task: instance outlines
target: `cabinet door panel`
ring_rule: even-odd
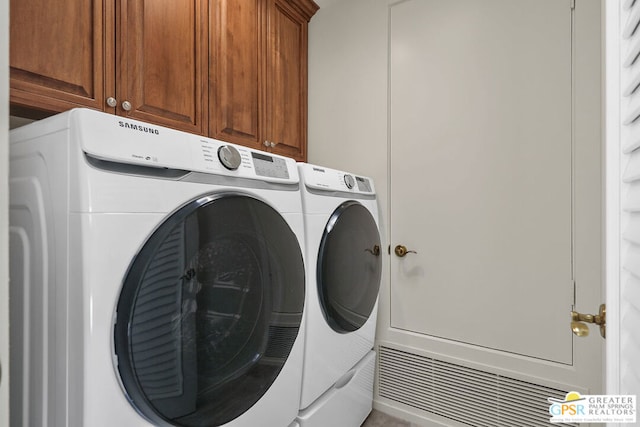
[[[250,146],[261,147],[261,132],[260,107],[262,99],[262,78],[261,65],[263,61],[263,15],[262,11],[264,2],[260,0],[221,0],[216,2],[212,15],[210,46],[211,51],[210,58],[211,81],[210,92],[210,135],[218,139]]]
[[[206,27],[207,15],[206,2],[199,0],[130,0],[120,2],[120,27],[116,30],[120,38],[118,45],[120,49],[118,75],[116,82],[119,104],[117,113],[144,120],[196,133],[205,133],[203,115],[206,110],[206,99],[203,95],[207,77],[206,44]],[[123,100],[131,103],[131,109],[127,112],[122,105]]]
[[[83,106],[104,109],[104,49],[106,41],[104,37],[104,13],[111,2],[100,0],[71,0],[56,3],[55,8],[46,0],[12,0],[10,7],[10,73],[11,101],[14,106],[32,106],[42,110],[56,112],[79,106]]]
[[[266,86],[267,92],[265,113],[267,117],[267,136],[275,143],[274,152],[302,160],[306,157],[307,85],[307,20],[289,7],[285,1],[275,0],[270,5],[268,28],[268,44]]]

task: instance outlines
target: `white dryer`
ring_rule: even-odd
[[[304,333],[305,276],[303,254],[303,224],[297,166],[293,160],[202,137],[89,110],[77,109],[11,131],[10,161],[11,329],[11,426],[174,426],[285,427],[295,421],[299,406]]]
[[[302,183],[301,190],[304,211],[307,269],[307,292],[305,356],[303,373],[301,401],[298,422],[303,427],[322,427],[326,426],[359,427],[372,408],[375,357],[374,346],[378,296],[381,278],[382,260],[376,195],[372,179],[315,165],[298,163]]]

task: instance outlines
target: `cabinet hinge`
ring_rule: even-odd
[[[576,298],[577,292],[576,281],[572,279],[573,293],[572,309],[575,309],[576,303]]]
[[[570,9],[573,10],[575,9],[575,4],[576,6],[575,0],[570,0]]]

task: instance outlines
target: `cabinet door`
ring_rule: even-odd
[[[218,0],[213,7],[210,25],[210,110],[209,135],[214,138],[257,148],[262,148],[262,130],[261,112],[263,76],[262,70],[264,46],[264,0]]]
[[[269,0],[267,53],[265,119],[266,117],[266,136],[270,142],[274,143],[273,152],[302,160],[306,158],[307,94],[307,34],[308,20],[290,6],[288,2],[283,0]]]
[[[118,104],[115,112],[122,115],[195,133],[206,133],[205,116],[207,109],[206,89],[207,81],[207,2],[203,0],[160,1],[155,0],[119,0],[119,24],[116,30],[119,51],[116,84]],[[131,106],[124,106],[125,100]]]
[[[10,6],[10,95],[13,108],[30,107],[49,112],[60,112],[71,108],[84,106],[104,110],[104,90],[105,74],[104,51],[110,49],[109,42],[110,38],[105,37],[105,14],[109,15],[112,10],[112,0],[69,0],[53,4],[46,0],[12,0]]]

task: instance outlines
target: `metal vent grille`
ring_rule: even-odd
[[[548,427],[550,416],[548,412],[549,406],[547,399],[551,397],[563,399],[568,392],[523,381],[508,377],[386,347],[379,346],[379,396],[468,425],[494,427],[498,426],[511,427],[515,425]],[[574,424],[555,424],[565,426]]]

